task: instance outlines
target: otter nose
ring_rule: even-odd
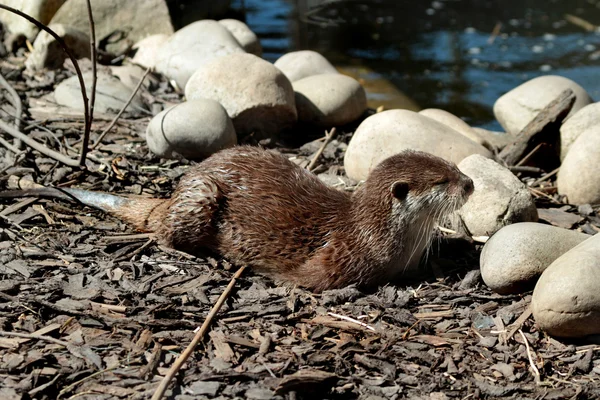
[[[474,185],[472,179],[465,175],[463,175],[461,181],[462,181],[462,185],[465,196],[469,196],[473,193],[474,189]]]

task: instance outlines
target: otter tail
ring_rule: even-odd
[[[29,189],[19,190],[10,190],[0,192],[0,198],[39,197],[55,198],[72,201],[76,201],[84,205],[92,207],[111,214],[124,221],[134,226],[138,230],[146,232],[155,232],[159,227],[161,214],[168,204],[168,200],[148,198],[139,196],[119,196],[101,192],[96,192],[79,189],[67,188],[38,187]]]

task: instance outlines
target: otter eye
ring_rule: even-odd
[[[407,197],[409,189],[408,183],[399,181],[395,181],[390,188],[392,195],[396,198],[400,200],[404,200]]]

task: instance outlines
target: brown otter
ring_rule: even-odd
[[[144,231],[153,232],[159,241],[171,247],[193,253],[205,248],[220,254],[235,264],[251,266],[261,273],[306,287],[316,292],[353,284],[366,287],[385,283],[417,265],[428,244],[436,221],[462,206],[473,190],[473,182],[452,164],[438,157],[423,152],[406,151],[388,158],[379,164],[352,195],[327,186],[314,175],[296,165],[280,154],[255,147],[240,146],[218,152],[192,168],[183,176],[170,199],[155,199],[139,197],[124,197],[82,190],[45,188],[0,193],[0,197],[46,196],[77,200],[110,213]]]

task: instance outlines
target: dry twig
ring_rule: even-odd
[[[520,334],[523,340],[526,347],[527,354],[532,372],[534,375],[536,384],[540,384],[541,382],[540,373],[533,359],[532,352],[529,345],[528,340],[520,328],[518,331]]]
[[[92,80],[90,97],[89,102],[89,113],[86,117],[86,127],[82,141],[82,145],[79,157],[79,166],[85,166],[85,161],[88,150],[88,146],[90,137],[91,126],[93,121],[93,117],[95,101],[97,78],[97,53],[95,39],[95,27],[90,0],[86,0],[87,5],[90,31],[90,48],[92,60]],[[87,129],[88,125],[90,129]]]
[[[217,313],[224,303],[235,284],[236,280],[240,277],[246,267],[244,265],[235,273],[230,282],[210,311],[201,327],[197,331],[194,337],[188,346],[171,367],[159,385],[152,397],[152,400],[160,400],[164,394],[170,382],[185,362],[191,355],[197,345],[205,335],[209,328],[212,321]]]
[[[0,83],[8,92],[12,98],[11,104],[15,107],[15,116],[14,114],[15,122],[15,128],[19,130],[21,129],[22,102],[17,92],[4,77],[0,73]],[[15,139],[14,146],[17,150],[20,146],[20,141]]]
[[[326,132],[323,144],[321,146],[309,164],[306,169],[309,171],[312,171],[316,165],[317,162],[326,147],[331,141],[335,135],[336,133],[336,128],[334,127],[328,132]]]

